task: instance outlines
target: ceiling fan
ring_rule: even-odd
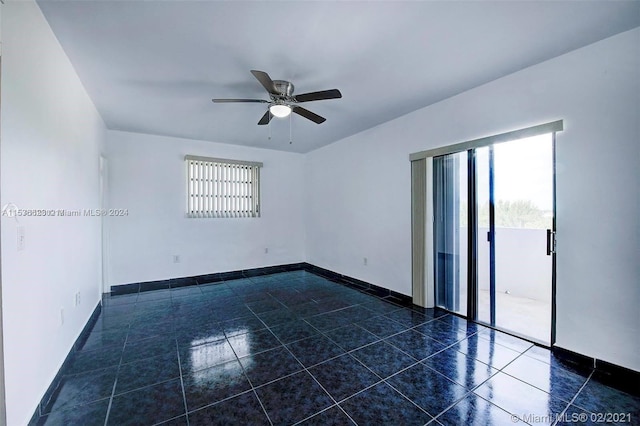
[[[231,103],[235,102],[248,103],[269,103],[269,108],[257,124],[264,125],[268,124],[273,116],[281,118],[287,116],[292,112],[319,124],[323,123],[326,119],[302,107],[295,105],[298,103],[321,100],[341,98],[341,92],[337,89],[328,90],[306,93],[298,95],[293,95],[294,86],[291,82],[283,80],[272,80],[266,72],[255,70],[250,71],[267,91],[271,100],[253,99],[211,99],[215,103]]]

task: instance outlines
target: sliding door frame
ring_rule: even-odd
[[[495,181],[494,158],[493,144],[488,147],[489,161],[489,232],[487,237],[489,241],[489,263],[490,307],[490,326],[496,326],[496,256],[495,233]]]
[[[468,204],[467,213],[468,232],[467,257],[468,261],[467,274],[467,318],[475,320],[477,318],[478,308],[477,304],[478,286],[477,269],[478,271],[478,245],[477,230],[478,220],[477,216],[471,207],[476,205],[477,200],[476,185],[476,157],[475,149],[467,149],[467,206]]]
[[[551,253],[552,259],[552,279],[551,312],[551,329],[550,346],[554,346],[556,341],[556,290],[557,270],[556,272],[557,262],[556,243],[555,238],[557,229],[556,224],[557,219],[556,216],[557,212],[556,199],[556,132],[552,132],[552,169],[553,173],[552,180],[552,211],[553,211],[551,235],[552,239],[552,249]]]
[[[4,339],[3,335],[4,331],[3,322],[3,310],[2,308],[3,304],[2,295],[3,291],[2,282],[2,271],[1,252],[0,255],[0,424],[6,424],[6,397],[4,357]],[[1,73],[2,67],[2,41],[1,36],[2,32],[0,29],[0,93],[1,95],[2,77]],[[0,0],[0,24],[2,21],[1,17],[2,15],[2,9],[4,2]],[[0,139],[0,146],[1,144],[1,137]]]
[[[553,187],[552,258],[551,295],[551,318],[550,345],[554,346],[556,337],[556,252],[555,248],[556,218],[556,168],[555,161],[556,133],[564,129],[563,119],[513,131],[410,154],[410,160],[412,167],[412,287],[414,304],[429,308],[435,306],[435,271],[433,259],[434,245],[433,234],[433,158],[435,157],[467,151],[468,179],[468,249],[467,316],[469,320],[477,321],[478,308],[477,304],[478,284],[477,280],[478,254],[477,216],[472,208],[476,203],[476,172],[475,149],[494,145],[500,143],[551,133],[552,137]],[[493,240],[494,206],[490,201],[490,236],[493,256],[496,254]],[[491,326],[495,328],[495,297],[491,297]],[[490,147],[490,159],[493,152]]]

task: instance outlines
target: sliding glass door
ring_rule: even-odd
[[[440,285],[436,286],[436,304],[454,312],[466,315],[467,309],[467,236],[468,232],[467,223],[467,183],[468,179],[467,164],[467,152],[463,152],[434,158],[434,221],[438,224],[434,228],[434,256],[435,276]]]
[[[476,171],[475,187],[477,194],[476,198],[477,202],[474,210],[477,217],[477,226],[476,230],[477,236],[477,287],[476,291],[477,297],[477,314],[476,319],[484,323],[495,325],[495,241],[492,237],[495,233],[495,225],[493,219],[494,212],[492,210],[493,187],[494,179],[491,159],[493,155],[493,146],[475,149]]]
[[[492,147],[493,157],[490,163],[493,181],[493,212],[495,267],[495,287],[493,293],[495,318],[494,323],[499,328],[527,336],[534,340],[549,343],[551,324],[553,257],[547,245],[547,235],[554,229],[553,134],[548,134],[499,144]]]
[[[546,344],[551,343],[552,317],[552,293],[554,274],[554,133],[494,144],[445,155],[433,157],[434,261],[436,305],[503,330]]]

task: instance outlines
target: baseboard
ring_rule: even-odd
[[[553,346],[551,350],[553,354],[558,360],[584,368],[591,369],[595,369],[595,359],[561,347]]]
[[[640,372],[616,365],[602,360],[596,359],[596,369],[594,373],[594,378],[600,382],[612,387],[637,396],[640,396]]]
[[[134,283],[112,286],[110,287],[111,295],[118,295],[157,290],[175,288],[193,285],[214,283],[229,280],[245,278],[256,276],[304,269],[305,262],[272,266],[243,270],[230,271],[193,276],[154,281]]]
[[[354,278],[325,269],[305,262],[241,270],[162,280],[127,284],[111,286],[111,295],[121,295],[155,290],[176,288],[193,285],[206,284],[224,281],[298,270],[305,270],[328,279],[332,281],[379,297],[402,306],[412,306],[412,298],[406,295]]]
[[[592,357],[587,356],[567,349],[555,346],[551,349],[555,357],[564,362],[575,365],[580,369],[585,369],[594,370],[592,379],[611,387],[633,395],[640,396],[640,372],[620,366]]]
[[[100,315],[102,308],[101,302],[98,302],[87,322],[72,346],[63,363],[56,374],[52,382],[45,392],[38,405],[28,425],[35,425],[44,411],[44,409],[55,396],[59,390],[59,387],[61,383],[62,376],[61,372],[69,365],[73,358],[74,354],[82,348],[86,341]]]
[[[268,266],[261,268],[247,269],[225,272],[219,272],[203,275],[196,275],[189,277],[174,278],[166,280],[152,281],[111,286],[111,295],[118,295],[136,293],[140,292],[175,288],[201,284],[208,284],[230,280],[253,277],[261,275],[268,275],[283,272],[304,270],[320,276],[332,281],[379,297],[402,306],[412,306],[413,302],[411,297],[367,282],[304,262],[299,263],[292,263],[284,265]]]
[[[386,288],[382,287],[345,275],[310,264],[306,263],[304,269],[315,274],[323,277],[335,282],[363,292],[365,292],[402,306],[409,307],[413,306],[412,297],[394,291]]]

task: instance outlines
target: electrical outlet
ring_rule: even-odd
[[[369,258],[365,257],[363,259],[363,263],[366,267],[368,264],[368,259]]]
[[[19,225],[18,227],[17,225],[17,250],[20,251],[25,250],[26,246],[26,237],[25,228],[23,225]]]
[[[264,251],[265,254],[268,254],[269,250],[268,248],[265,248]]]
[[[79,306],[81,302],[81,299],[80,292],[78,292],[75,294],[74,301],[74,306]]]
[[[173,263],[179,263],[181,262],[180,255],[173,255]]]

